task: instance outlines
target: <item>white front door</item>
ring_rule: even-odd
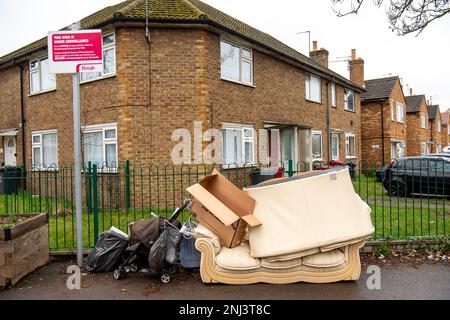
[[[337,161],[339,160],[339,135],[337,134],[332,134],[332,160]]]
[[[5,165],[8,166],[16,166],[16,137],[14,136],[6,136],[4,137],[5,143]]]

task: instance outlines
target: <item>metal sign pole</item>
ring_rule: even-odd
[[[82,165],[81,156],[81,139],[80,116],[80,88],[79,77],[77,73],[72,73],[73,99],[73,113],[74,159],[75,190],[76,225],[77,239],[77,263],[79,267],[83,267],[83,241],[82,218],[82,190],[81,169]],[[80,30],[80,23],[74,23],[71,27],[72,30]]]

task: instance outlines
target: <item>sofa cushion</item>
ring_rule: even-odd
[[[236,270],[251,270],[259,268],[261,265],[260,259],[254,258],[250,256],[250,250],[248,242],[243,242],[239,247],[231,248],[223,247],[220,252],[216,255],[215,260],[218,266],[225,269]]]
[[[209,240],[213,245],[215,254],[219,253],[221,249],[221,247],[219,239],[217,235],[216,235],[206,227],[200,224],[198,224],[198,226],[193,230],[192,234],[196,239],[205,238]]]
[[[250,197],[256,200],[256,204],[253,215],[261,221],[262,225],[250,229],[249,240],[253,257],[263,258],[288,254],[343,243],[351,240],[370,236],[374,231],[370,215],[370,209],[355,192],[349,173],[348,168],[313,172],[285,179],[260,186],[249,187],[244,189]]]
[[[301,258],[302,257],[314,254],[320,252],[319,248],[315,248],[313,249],[307,250],[288,254],[276,256],[269,257],[263,258],[268,262],[282,262]]]
[[[302,258],[296,258],[288,260],[280,261],[272,261],[268,259],[262,258],[261,261],[261,266],[270,269],[287,269],[297,267],[302,265]]]
[[[322,268],[327,267],[333,267],[338,266],[342,264],[346,261],[346,256],[340,249],[335,249],[331,251],[317,253],[309,256],[304,257],[302,261],[303,265],[314,267]]]

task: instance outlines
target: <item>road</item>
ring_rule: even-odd
[[[113,279],[112,274],[90,274],[84,273],[81,278],[81,290],[70,290],[65,286],[68,275],[65,273],[67,266],[75,262],[60,258],[50,264],[39,269],[23,279],[12,288],[8,288],[0,293],[0,299],[154,299],[269,299],[422,299],[450,299],[450,266],[448,262],[415,264],[397,264],[381,266],[381,289],[367,289],[367,280],[370,275],[366,273],[368,264],[363,264],[361,279],[355,282],[343,282],[331,284],[312,284],[300,283],[288,285],[274,285],[262,284],[242,286],[218,285],[207,285],[203,284],[197,272],[190,273],[183,271],[176,275],[172,282],[165,285],[143,273],[137,273],[118,281]]]

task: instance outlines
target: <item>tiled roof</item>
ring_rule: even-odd
[[[429,119],[432,120],[436,118],[439,108],[439,105],[429,105],[428,108]]]
[[[419,112],[420,110],[421,103],[426,99],[425,95],[415,95],[413,96],[406,96],[405,98],[407,105],[407,112],[410,113]]]
[[[400,80],[398,76],[394,76],[392,77],[380,78],[376,79],[366,80],[365,83],[366,92],[361,95],[361,100],[378,100],[387,99],[390,95],[393,89],[396,82]]]
[[[198,0],[148,0],[149,6],[149,22],[176,22],[181,23],[185,22],[194,23],[196,22],[209,24],[235,34],[297,62],[319,73],[325,74],[331,77],[335,77],[337,80],[362,91],[365,90],[344,77],[325,67],[281,42],[268,34],[258,30],[212,7]],[[146,18],[146,5],[145,0],[127,0],[116,5],[105,8],[81,20],[81,28],[85,29],[97,27],[106,24],[114,19],[142,21]],[[2,57],[0,57],[0,67],[14,59],[18,58],[38,49],[45,49],[47,39],[46,37]]]

